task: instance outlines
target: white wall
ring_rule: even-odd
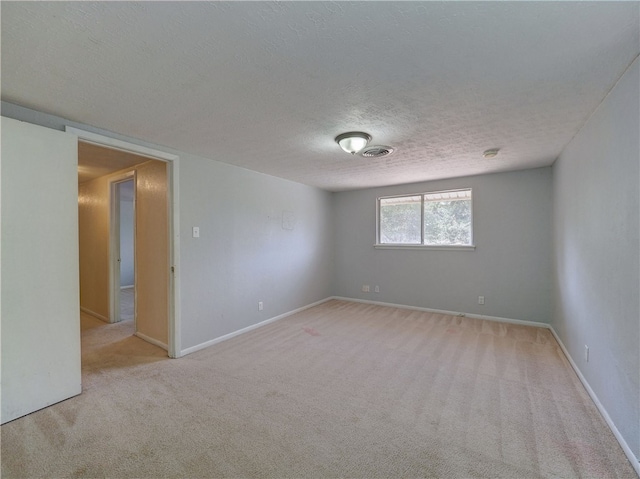
[[[58,117],[2,102],[2,115],[60,130],[68,125],[170,153],[180,156],[180,279],[182,351],[325,298],[331,295],[332,247],[331,194],[318,189],[207,159],[69,121]],[[293,215],[295,222],[293,229],[283,229],[282,212]],[[192,226],[200,226],[200,238],[191,238]],[[264,302],[264,311],[258,311],[258,301]]]
[[[577,365],[636,457],[640,457],[640,316],[639,293],[640,245],[639,222],[640,200],[639,191],[640,135],[639,60],[633,64],[554,164],[555,290],[556,298],[553,325]],[[585,361],[584,346],[589,345],[589,362]]]
[[[530,170],[337,193],[334,198],[335,237],[336,251],[333,295],[445,310],[548,323],[551,316],[551,197],[551,168]],[[462,188],[473,187],[473,220],[475,251],[411,250],[388,250],[374,249],[376,220],[376,197]],[[371,286],[371,293],[361,292],[363,283]],[[485,296],[485,305],[477,305],[480,294]],[[380,285],[380,293],[373,292],[373,285]]]

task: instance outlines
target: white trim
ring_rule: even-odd
[[[338,300],[362,303],[406,309],[437,313],[479,319],[537,327],[548,327],[549,325],[545,323],[481,315],[471,314],[442,310],[389,303],[336,296],[332,296],[324,299],[285,313],[220,337],[213,339],[181,351],[181,356],[187,355],[200,350],[263,326],[331,300]]]
[[[179,159],[178,155],[171,154],[163,151],[150,148],[133,143],[120,140],[73,127],[67,125],[64,130],[77,136],[79,140],[101,146],[107,145],[111,148],[129,152],[134,152],[144,156],[170,161],[174,161]]]
[[[412,193],[378,197],[376,200],[376,237],[374,247],[378,249],[462,249],[472,250],[475,249],[474,240],[474,214],[473,191],[472,187],[461,188],[438,191],[430,191],[419,193]],[[439,200],[428,200],[427,195],[446,193],[460,192],[463,191],[469,191],[469,200],[471,204],[470,240],[472,244],[459,246],[453,245],[428,245],[424,244],[425,239],[424,228],[425,202],[437,201]],[[416,197],[421,196],[421,223],[420,227],[421,237],[421,244],[413,245],[386,244],[380,243],[381,233],[380,229],[381,211],[381,201],[387,199],[410,197]]]
[[[165,351],[168,350],[168,346],[165,344],[144,334],[137,331],[133,335],[145,341],[161,348],[165,350]]]
[[[307,309],[308,309],[335,298],[333,297],[329,297],[282,314],[236,331],[191,347],[181,351],[181,357],[206,348],[213,345],[264,326]]]
[[[548,327],[550,326],[546,323],[524,320],[491,316],[437,309],[423,307],[419,307],[400,304],[344,297],[334,296],[328,299],[333,299],[361,303],[404,309],[428,312],[477,319],[514,324],[537,327]]]
[[[624,452],[638,476],[640,477],[640,459],[636,457],[631,449],[617,428],[606,410],[572,358],[559,336],[551,325],[547,326],[558,343],[561,349],[590,397],[622,448]]]
[[[181,334],[180,267],[180,201],[179,178],[179,158],[176,156],[172,163],[172,168],[169,168],[170,176],[169,188],[173,204],[170,208],[169,223],[169,227],[173,234],[170,240],[170,261],[171,267],[170,276],[169,313],[168,355],[172,358],[179,358],[181,355]]]
[[[81,306],[80,309],[83,312],[103,321],[111,324],[108,318],[93,311],[87,308]]]
[[[134,288],[134,285],[127,285],[123,286],[120,286],[120,290],[129,289]]]
[[[180,270],[180,236],[179,232],[180,220],[179,167],[179,156],[159,150],[146,147],[138,144],[120,140],[66,125],[64,130],[77,136],[78,140],[138,154],[168,162],[168,180],[169,194],[171,198],[169,218],[169,228],[171,233],[169,240],[170,267],[172,270],[170,275],[169,296],[168,355],[173,358],[181,357]]]
[[[435,250],[458,251],[474,251],[476,247],[473,245],[421,245],[417,244],[413,245],[405,244],[375,244],[373,248],[377,249],[400,250]]]

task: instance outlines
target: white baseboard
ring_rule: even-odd
[[[135,332],[134,335],[139,338],[143,340],[161,348],[168,351],[168,347],[167,344],[165,344],[144,334],[139,332]]]
[[[181,357],[192,353],[229,339],[252,330],[266,325],[278,320],[318,305],[331,300],[339,300],[364,303],[407,309],[446,314],[457,316],[463,316],[478,319],[482,319],[508,323],[540,327],[548,327],[549,325],[545,323],[536,322],[513,319],[471,314],[449,311],[403,305],[392,303],[388,303],[336,296],[332,296],[324,299],[255,324],[225,335],[185,349],[181,351]]]
[[[464,317],[493,321],[498,322],[515,324],[538,327],[543,327],[547,328],[550,326],[546,323],[499,317],[469,313],[460,312],[413,306],[391,303],[369,300],[336,296],[329,298],[339,300],[361,303],[397,308],[420,311]]]
[[[218,343],[232,338],[239,335],[267,325],[281,319],[318,305],[330,300],[334,298],[329,297],[274,317],[225,335],[188,348],[181,351],[181,357],[211,346]]]
[[[635,455],[617,428],[604,407],[569,353],[559,336],[551,325],[547,325],[548,329],[550,330],[570,364],[600,413],[621,446],[624,452],[638,476],[640,477],[640,464],[639,460]]]
[[[87,308],[81,306],[80,309],[83,312],[103,321],[107,323],[111,323],[110,322],[108,318],[93,311]]]
[[[134,288],[134,287],[133,283],[132,285],[128,285],[120,286],[120,288],[121,290]]]

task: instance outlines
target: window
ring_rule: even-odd
[[[472,189],[462,189],[392,197],[383,197],[378,199],[378,245],[415,246],[472,246]]]

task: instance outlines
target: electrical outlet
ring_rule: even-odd
[[[585,345],[585,361],[588,362],[589,362],[589,349],[588,345]]]
[[[365,292],[370,292],[370,286],[368,285],[363,285],[362,287],[362,291]]]
[[[258,303],[258,310],[261,311],[263,310],[263,303],[262,301]]]
[[[378,293],[380,292],[380,288],[377,284],[374,289],[374,292]]]
[[[485,297],[483,296],[478,296],[478,304],[480,305],[484,305],[485,303]]]

